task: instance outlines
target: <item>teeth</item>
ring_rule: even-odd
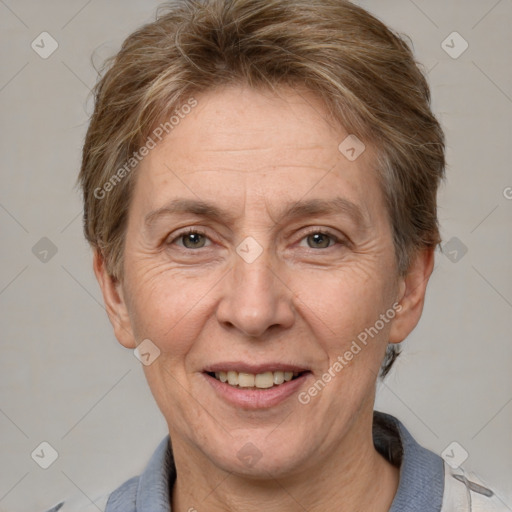
[[[257,374],[255,377],[255,387],[260,388],[269,388],[273,386],[274,384],[273,379],[273,373],[271,372],[264,372],[266,373]]]
[[[277,372],[273,372],[273,382],[275,385],[279,385],[283,383],[284,381],[284,372],[280,371],[275,371]]]
[[[254,388],[265,389],[282,384],[285,382],[291,381],[293,377],[297,377],[299,374],[298,372],[280,371],[270,372],[270,371],[258,374],[251,374],[242,372],[230,371],[220,371],[215,373],[215,378],[223,383],[227,383],[233,386],[243,388]]]
[[[238,385],[241,387],[254,387],[255,385],[255,375],[246,373],[239,373],[238,376]]]

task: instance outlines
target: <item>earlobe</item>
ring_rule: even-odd
[[[409,335],[419,322],[423,309],[427,284],[433,270],[434,264],[434,248],[426,248],[417,252],[411,264],[406,276],[402,277],[399,284],[399,288],[397,300],[401,307],[394,319],[391,327],[389,339],[389,343],[400,343]]]
[[[94,252],[93,263],[93,269],[101,289],[106,310],[110,321],[114,329],[115,335],[120,344],[127,348],[135,348],[136,345],[132,330],[127,307],[121,283],[113,278],[107,271],[104,258],[100,251],[97,248]]]

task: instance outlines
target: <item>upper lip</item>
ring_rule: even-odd
[[[204,372],[234,371],[252,374],[258,374],[266,372],[284,371],[293,372],[302,372],[309,371],[308,367],[301,365],[290,364],[277,362],[271,362],[256,364],[250,364],[242,361],[237,362],[233,361],[234,362],[222,362],[209,365],[203,369]]]

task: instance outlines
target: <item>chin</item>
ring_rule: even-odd
[[[270,429],[266,429],[260,433],[255,433],[252,429],[247,429],[247,435],[230,436],[226,434],[225,438],[215,443],[210,443],[203,450],[213,464],[224,471],[259,480],[289,476],[303,466],[304,459],[308,459],[305,442],[301,442],[296,433],[287,433],[285,429],[277,436],[275,432],[275,425]],[[270,434],[274,439],[268,439]]]

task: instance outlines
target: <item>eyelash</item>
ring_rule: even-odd
[[[331,232],[330,231],[316,228],[314,228],[307,232],[301,237],[300,241],[312,234],[319,234],[330,237],[333,240],[334,244],[329,246],[325,248],[320,248],[324,250],[332,248],[335,244],[342,245],[347,245],[347,242],[341,239]],[[205,232],[200,229],[194,228],[189,228],[187,231],[179,233],[169,242],[168,241],[167,245],[172,245],[176,241],[182,238],[192,234],[197,234],[209,239]],[[184,247],[181,248],[187,251],[196,251],[196,249],[191,249]],[[317,251],[319,249],[309,248],[308,249],[313,251]],[[201,247],[198,249],[203,249],[206,247]]]

